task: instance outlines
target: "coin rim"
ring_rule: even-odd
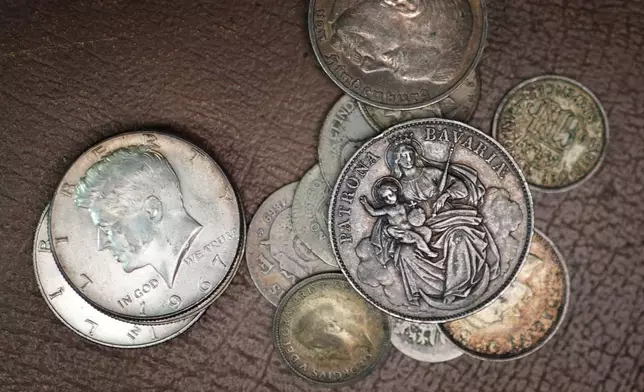
[[[392,345],[390,339],[391,329],[389,319],[385,314],[382,315],[384,322],[384,332],[381,346],[372,363],[363,370],[352,377],[343,381],[337,382],[325,382],[311,378],[303,374],[288,361],[282,349],[279,331],[279,323],[284,309],[290,299],[305,286],[319,280],[337,280],[346,281],[345,277],[339,272],[324,272],[310,276],[299,282],[286,292],[282,297],[274,314],[272,322],[272,336],[274,346],[282,362],[286,364],[291,371],[301,378],[313,384],[331,387],[336,387],[350,385],[368,376],[378,367],[382,364],[389,353]],[[366,306],[371,306],[368,301]]]
[[[395,343],[393,338],[394,334],[394,328],[393,323],[398,322],[405,322],[415,324],[430,324],[439,329],[439,333],[445,335],[438,325],[434,323],[418,323],[405,320],[400,320],[395,317],[388,315],[390,319],[390,324],[392,325],[390,339],[393,346],[400,352],[404,355],[415,360],[420,362],[431,363],[441,363],[448,362],[455,359],[460,357],[464,354],[463,350],[459,347],[452,344],[451,340],[449,340],[450,345],[453,345],[452,349],[458,350],[458,355],[445,360],[435,361],[437,360],[429,360],[422,357],[421,353],[415,350],[411,350],[403,349],[405,346],[400,347]],[[396,339],[396,341],[401,340],[403,339]]]
[[[517,276],[518,272],[522,267],[528,255],[534,230],[534,206],[531,193],[522,171],[508,152],[497,141],[481,131],[469,125],[457,121],[437,118],[428,118],[407,121],[389,128],[373,138],[360,147],[344,167],[334,188],[330,204],[328,221],[332,247],[340,269],[354,289],[369,302],[382,311],[397,318],[413,322],[432,323],[441,323],[460,319],[483,309],[488,306],[505,292]],[[451,316],[431,317],[424,318],[406,315],[394,310],[388,309],[369,296],[353,278],[344,263],[336,246],[336,239],[334,227],[335,220],[334,215],[339,188],[347,174],[348,169],[361,154],[373,144],[409,127],[425,123],[447,123],[452,126],[464,128],[496,147],[504,155],[515,171],[526,200],[527,218],[527,232],[529,236],[519,256],[518,261],[510,278],[487,300],[467,311],[462,311]]]
[[[371,100],[356,93],[343,83],[332,73],[327,64],[323,61],[321,52],[316,41],[314,27],[315,23],[314,18],[316,0],[310,0],[307,19],[309,38],[317,61],[330,79],[346,93],[358,101],[366,103],[379,108],[386,109],[398,110],[402,109],[407,110],[416,109],[436,103],[448,96],[463,83],[471,71],[475,69],[480,61],[487,41],[488,25],[488,16],[486,0],[475,0],[480,3],[481,17],[483,19],[481,29],[481,36],[477,46],[476,52],[469,66],[462,76],[453,86],[442,93],[430,99],[416,104],[400,105],[388,105]],[[471,0],[468,0],[468,5],[472,8]]]
[[[563,299],[564,305],[559,318],[552,328],[550,328],[544,338],[536,345],[531,347],[527,350],[516,355],[508,354],[497,355],[491,354],[485,354],[477,352],[457,341],[447,330],[443,324],[438,324],[441,330],[447,338],[466,354],[472,357],[479,359],[498,362],[502,362],[514,360],[522,358],[534,353],[543,347],[556,333],[562,324],[568,311],[570,296],[570,281],[569,272],[566,263],[559,250],[555,245],[550,238],[545,235],[539,230],[535,228],[534,232],[543,238],[547,244],[551,246],[555,253],[564,275],[564,281],[565,287],[563,295]]]
[[[567,82],[573,85],[588,94],[599,111],[604,130],[603,134],[604,140],[600,157],[592,168],[578,180],[567,185],[556,187],[547,187],[529,182],[530,188],[538,192],[549,193],[558,193],[565,192],[580,186],[596,174],[601,167],[607,155],[607,148],[609,141],[609,125],[606,113],[601,103],[597,97],[590,89],[574,79],[564,76],[553,74],[546,74],[527,79],[513,87],[503,98],[497,108],[493,119],[492,128],[492,137],[497,141],[497,129],[500,117],[507,103],[517,91],[525,87],[526,85],[544,80],[555,80]]]

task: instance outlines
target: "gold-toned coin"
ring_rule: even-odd
[[[489,306],[478,312],[465,318],[443,324],[441,328],[447,337],[468,354],[482,359],[495,360],[503,360],[516,359],[532,353],[544,345],[554,334],[560,325],[565,315],[569,297],[569,277],[563,258],[553,243],[539,231],[535,230],[527,260],[519,272],[517,278],[503,294]]]
[[[364,377],[373,371],[387,354],[390,347],[389,335],[390,331],[388,317],[369,304],[354,291],[341,273],[323,273],[306,279],[296,285],[284,295],[279,304],[273,320],[273,337],[276,348],[283,361],[299,376],[309,381],[327,386],[336,386],[352,383]]]

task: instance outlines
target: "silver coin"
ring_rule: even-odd
[[[322,272],[337,271],[339,267],[326,264],[305,245],[293,229],[291,221],[291,208],[298,183],[294,182],[281,188],[272,194],[264,201],[255,214],[249,226],[249,236],[246,246],[246,262],[250,275],[258,290],[271,304],[276,305],[284,293],[295,284],[308,276]]]
[[[309,8],[309,35],[316,57],[329,77],[344,91],[358,100],[374,106],[390,109],[414,109],[440,101],[456,89],[476,66],[482,54],[487,30],[487,14],[484,0],[311,0]]]
[[[55,315],[68,327],[76,333],[85,338],[96,343],[117,348],[137,348],[146,347],[158,344],[173,338],[184,332],[200,318],[203,312],[195,316],[172,323],[160,325],[145,325],[128,323],[111,317],[99,311],[84,300],[69,286],[56,264],[51,248],[48,233],[48,206],[41,216],[34,241],[33,257],[36,279],[44,299]]]
[[[417,322],[439,322],[458,319],[476,311],[497,298],[515,277],[527,255],[533,228],[533,210],[530,192],[522,174],[508,153],[492,139],[478,130],[456,121],[437,119],[413,120],[393,127],[366,143],[345,166],[333,192],[330,210],[330,230],[332,245],[341,269],[355,288],[371,303],[393,316]]]
[[[89,303],[112,316],[137,323],[154,322],[168,322],[186,317],[202,310],[215,300],[231,280],[239,265],[245,236],[245,226],[241,204],[233,187],[219,166],[205,153],[194,145],[173,136],[152,132],[136,132],[113,137],[93,147],[76,160],[64,176],[54,195],[50,215],[50,237],[58,265],[71,286]]]
[[[379,133],[365,119],[359,109],[358,102],[347,95],[343,95],[334,105],[327,115],[321,129],[318,150],[319,163],[322,175],[332,189],[342,169],[346,163],[362,144]]]
[[[391,334],[391,341],[394,347],[395,347],[404,354],[419,361],[428,362],[443,362],[451,360],[460,356],[464,353],[450,341],[441,331],[437,324],[423,323],[417,323],[399,319],[390,316]]]
[[[331,194],[331,189],[322,177],[319,165],[315,165],[312,169],[307,172],[300,181],[295,193],[292,208],[292,219],[293,227],[299,238],[323,261],[327,264],[337,267],[337,263],[332,251],[328,231],[328,221],[327,223],[329,205]]]
[[[478,70],[470,72],[470,73],[462,84],[457,88],[448,96],[434,104],[411,110],[396,110],[384,109],[365,104],[359,102],[360,109],[367,121],[376,129],[381,131],[399,123],[415,119],[430,118],[435,117],[454,120],[462,122],[467,122],[473,114],[480,98],[480,76]]]

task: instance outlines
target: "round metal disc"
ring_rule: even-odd
[[[418,361],[435,363],[448,361],[456,358],[462,355],[463,351],[461,350],[444,336],[437,324],[423,323],[417,323],[390,317],[391,333],[391,341],[394,347],[395,347],[404,354]]]

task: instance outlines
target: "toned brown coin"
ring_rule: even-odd
[[[476,65],[482,53],[487,29],[486,10],[484,0],[311,0],[309,10],[309,34],[315,54],[323,69],[336,84],[355,99],[379,107],[393,109],[412,109],[435,103],[446,97],[459,86]]]
[[[599,101],[591,91],[576,81],[556,75],[544,75],[525,81],[510,91],[503,100],[497,110],[493,124],[493,135],[512,155],[523,171],[529,184],[534,188],[541,191],[565,191],[579,184],[588,178],[598,169],[605,154],[608,140],[608,124],[606,115]]]
[[[518,274],[517,278],[502,296],[486,308],[465,318],[441,325],[442,331],[460,348],[470,355],[484,359],[497,360],[516,359],[532,353],[541,347],[554,335],[565,315],[569,297],[569,278],[563,258],[553,243],[539,231],[535,230],[532,241],[528,258]]]
[[[281,300],[273,320],[273,337],[276,348],[283,361],[299,376],[309,381],[327,386],[336,386],[354,382],[370,373],[382,361],[390,346],[388,317],[370,305],[353,290],[341,273],[325,273],[308,278],[294,286]]]

